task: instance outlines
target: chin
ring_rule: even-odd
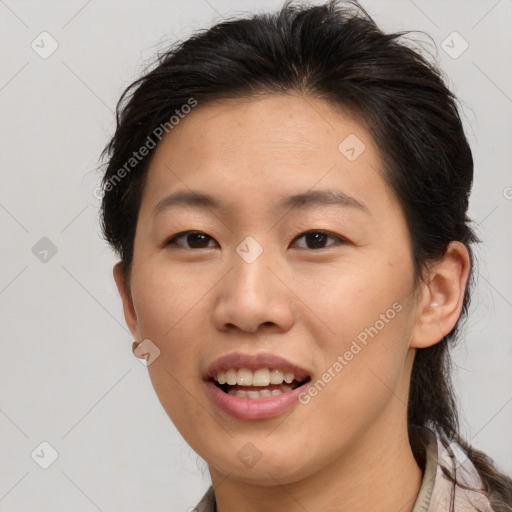
[[[252,485],[273,486],[294,483],[310,476],[318,469],[305,455],[298,446],[294,449],[283,446],[281,453],[273,447],[263,448],[260,455],[253,448],[248,441],[241,450],[238,445],[232,450],[205,454],[203,457],[209,465],[210,470],[214,469],[229,478]],[[268,458],[263,454],[268,451]]]

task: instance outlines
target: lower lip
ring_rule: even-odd
[[[226,413],[236,418],[252,420],[270,418],[278,416],[290,407],[298,402],[298,396],[305,389],[305,385],[300,386],[291,391],[285,392],[275,396],[256,398],[256,399],[240,397],[226,393],[219,388],[211,381],[206,381],[205,383],[211,397],[217,406]]]

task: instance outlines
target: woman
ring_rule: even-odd
[[[287,2],[279,13],[223,22],[186,40],[159,57],[157,66],[126,89],[118,105],[117,131],[103,153],[108,157],[103,183],[102,224],[105,237],[122,258],[113,270],[137,356],[145,359],[151,380],[162,406],[187,442],[208,464],[213,485],[195,509],[202,511],[409,511],[512,510],[512,480],[497,470],[490,458],[461,439],[449,372],[449,345],[455,342],[460,321],[467,313],[473,276],[472,244],[478,241],[466,214],[473,175],[473,161],[453,96],[432,64],[396,40],[404,33],[384,34],[357,3],[298,6]]]

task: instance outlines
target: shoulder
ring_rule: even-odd
[[[428,442],[426,460],[426,475],[428,467],[435,469],[435,474],[431,491],[429,505],[425,512],[494,512],[487,497],[483,483],[477,470],[464,449],[455,441],[449,442],[441,437],[435,430],[425,429],[423,434]]]

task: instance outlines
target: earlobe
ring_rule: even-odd
[[[127,284],[122,269],[122,265],[120,261],[113,266],[113,275],[122,301],[125,320],[135,340],[138,339],[138,333],[137,318],[131,295],[131,292]]]
[[[418,348],[424,348],[435,344],[443,339],[454,327],[460,315],[462,309],[465,291],[470,271],[470,262],[469,253],[465,245],[457,241],[453,241],[448,245],[445,255],[429,269],[428,284],[424,284],[421,298],[418,302],[417,309],[416,323],[411,341],[411,347]]]

